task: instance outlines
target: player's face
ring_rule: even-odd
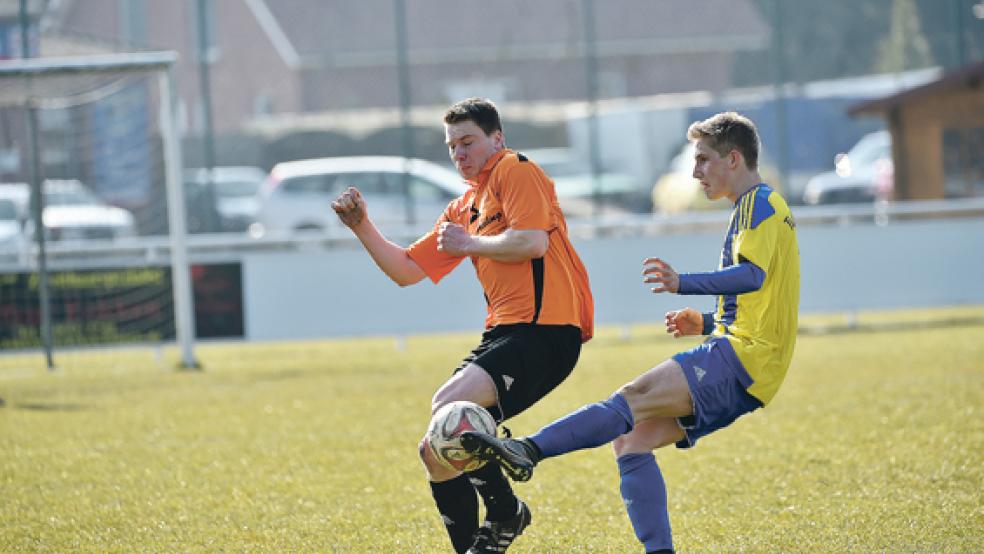
[[[490,157],[504,147],[504,138],[502,132],[498,130],[487,136],[478,125],[471,121],[463,121],[457,123],[445,124],[446,138],[450,156],[461,176],[467,179],[473,179],[478,175]]]
[[[708,145],[708,139],[702,138],[695,142],[694,168],[692,176],[699,181],[703,192],[709,200],[716,200],[728,196],[730,190],[730,178],[734,161],[734,150],[723,157]]]

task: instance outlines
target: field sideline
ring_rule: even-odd
[[[205,372],[171,372],[135,353],[110,355],[98,369],[22,370],[0,361],[0,505],[0,552],[336,552],[340,553],[447,552],[446,540],[415,452],[428,416],[430,395],[478,338],[476,332],[451,335],[266,344],[205,344],[198,350]],[[685,451],[662,449],[657,456],[667,481],[676,546],[682,552],[984,552],[984,306],[944,311],[864,316],[849,330],[838,317],[814,318],[801,333],[790,375],[773,404]],[[532,482],[514,487],[533,509],[533,524],[509,552],[641,552],[619,499],[617,470],[608,447],[544,462]],[[585,403],[602,399],[626,380],[696,340],[671,340],[655,325],[624,329],[606,328],[585,349],[575,374],[545,401],[507,424],[522,435]]]

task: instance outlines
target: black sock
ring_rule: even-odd
[[[460,554],[466,552],[472,543],[474,533],[478,527],[478,502],[475,491],[466,474],[463,474],[453,479],[442,482],[430,482],[432,494],[454,548]]]
[[[486,507],[486,519],[490,521],[503,521],[513,518],[518,510],[518,501],[507,480],[498,466],[492,463],[488,463],[479,469],[466,474],[482,497]]]

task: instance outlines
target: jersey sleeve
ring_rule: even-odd
[[[751,262],[767,274],[769,270],[769,266],[777,246],[780,221],[770,201],[769,195],[757,194],[746,197],[739,206],[739,230],[735,239],[734,258],[733,262],[736,264],[746,260]]]
[[[551,232],[556,226],[552,212],[551,183],[544,173],[532,163],[520,161],[505,168],[506,173],[499,181],[501,188],[498,192],[508,228],[520,230],[540,230]]]
[[[460,263],[465,257],[452,256],[438,250],[437,246],[438,240],[438,229],[443,222],[454,221],[451,217],[451,206],[449,206],[435,224],[431,230],[404,250],[407,254],[424,272],[433,283],[437,283]]]

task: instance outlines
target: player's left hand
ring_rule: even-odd
[[[452,256],[468,256],[473,239],[471,235],[460,225],[448,222],[442,222],[438,230],[438,250]]]
[[[666,331],[675,338],[691,335],[701,335],[703,328],[703,317],[701,313],[694,309],[689,307],[665,313],[665,319]]]
[[[679,289],[679,275],[671,266],[659,258],[651,258],[644,259],[643,266],[644,283],[655,284],[651,289],[652,292],[657,293],[667,292],[676,293]]]

